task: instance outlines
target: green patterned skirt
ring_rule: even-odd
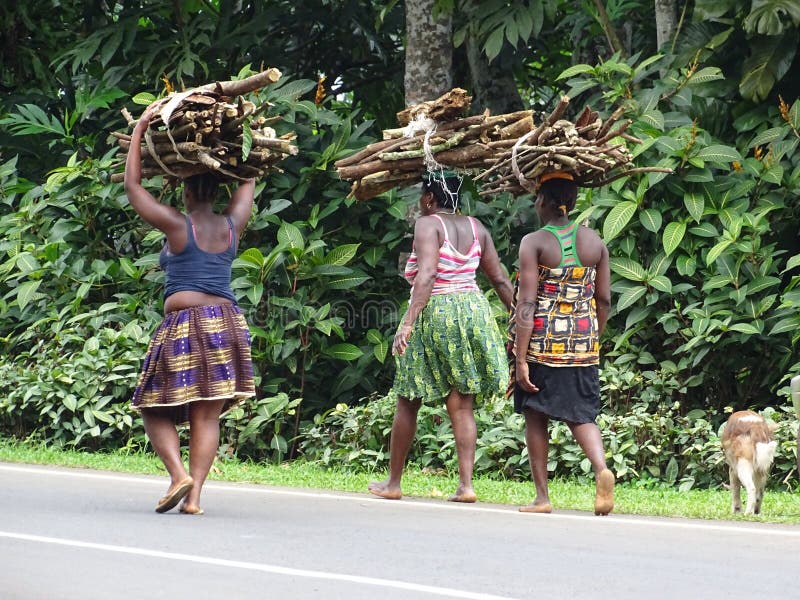
[[[480,292],[433,295],[415,322],[404,355],[396,357],[396,372],[393,391],[400,396],[415,399],[436,400],[446,397],[453,388],[464,394],[473,394],[480,398],[505,395],[508,384],[508,366],[503,339],[494,319],[487,298]]]

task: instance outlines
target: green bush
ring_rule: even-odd
[[[629,481],[641,486],[673,484],[683,491],[694,487],[718,487],[727,482],[727,472],[720,444],[721,428],[732,408],[720,414],[708,414],[698,409],[682,415],[680,403],[667,404],[656,408],[635,401],[624,414],[602,412],[597,421],[602,433],[608,462],[620,481]],[[382,397],[374,396],[354,406],[341,404],[318,416],[302,433],[301,451],[306,459],[332,466],[347,464],[357,469],[369,471],[386,469],[388,465],[390,433],[396,398],[391,394]],[[531,478],[524,436],[524,419],[513,412],[512,401],[504,399],[476,406],[475,413],[478,430],[475,472],[485,476],[523,480]],[[419,411],[417,433],[409,455],[409,462],[422,469],[457,472],[457,457],[448,417],[444,407],[423,405]],[[592,479],[591,465],[563,422],[553,421],[550,426],[550,442],[548,468],[551,476],[585,479]],[[777,425],[775,436],[779,443],[771,478],[774,485],[793,476],[795,461],[797,421],[792,411],[767,408],[762,413]]]

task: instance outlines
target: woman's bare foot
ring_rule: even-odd
[[[194,504],[190,504],[186,502],[183,502],[180,507],[180,512],[184,514],[197,515],[201,515],[205,512],[199,506]]]
[[[386,499],[395,500],[402,498],[402,492],[399,485],[392,485],[387,480],[382,482],[371,482],[368,486],[368,491],[375,495]]]
[[[596,494],[594,506],[595,515],[607,515],[613,510],[614,504],[614,490],[615,478],[613,472],[608,469],[604,469],[596,476]]]
[[[549,501],[541,501],[535,500],[534,502],[528,505],[522,506],[518,508],[519,512],[532,513],[539,513],[548,514],[552,512],[552,507]]]
[[[459,486],[455,494],[451,495],[447,500],[451,502],[474,503],[477,501],[477,496],[472,487],[467,487],[459,485]]]

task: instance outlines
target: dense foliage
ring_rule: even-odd
[[[333,161],[374,140],[402,101],[402,3],[321,0],[317,2],[138,1],[109,3],[44,2],[0,8],[0,23],[9,41],[3,51],[0,116],[0,432],[95,448],[143,443],[140,422],[127,403],[149,335],[160,317],[162,276],[155,265],[162,240],[131,211],[120,185],[108,182],[115,163],[109,132],[126,126],[119,112],[137,94],[245,75],[261,65],[280,67],[287,75],[280,85],[258,92],[298,135],[299,153],[259,186],[256,209],[236,264],[234,287],[252,327],[260,399],[228,415],[223,451],[257,459],[280,460],[303,453],[326,461],[348,459],[367,466],[384,464],[391,400],[373,401],[388,391],[393,371],[388,345],[409,293],[397,266],[409,246],[409,210],[415,202],[413,189],[355,205],[331,167]],[[598,227],[611,250],[615,307],[604,342],[605,433],[613,461],[623,477],[658,478],[670,482],[709,484],[700,465],[720,463],[717,434],[728,407],[769,409],[780,426],[782,473],[787,472],[794,424],[785,414],[788,375],[800,373],[800,202],[800,104],[797,99],[797,39],[800,17],[776,0],[746,12],[735,3],[697,1],[670,49],[657,53],[645,3],[607,3],[612,22],[631,14],[629,45],[643,52],[611,54],[603,49],[604,31],[588,6],[555,0],[548,2],[440,2],[440,10],[455,10],[456,44],[476,39],[488,62],[516,75],[521,98],[536,110],[550,108],[558,92],[569,92],[574,110],[588,103],[606,115],[623,105],[641,144],[636,149],[638,163],[671,166],[676,174],[634,177],[582,194],[576,216]],[[503,401],[481,408],[479,470],[526,477],[520,423]],[[505,266],[514,272],[518,239],[536,226],[528,198],[479,198],[471,186],[465,196],[466,210],[490,226]],[[416,453],[418,462],[436,468],[451,466],[445,419],[424,417]],[[573,461],[561,428],[552,433],[564,473],[585,473],[581,458]],[[152,189],[173,203],[178,194],[151,181]],[[468,72],[457,56],[456,73]]]

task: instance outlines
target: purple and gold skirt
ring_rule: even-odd
[[[191,402],[225,399],[223,414],[247,398],[255,396],[253,364],[251,358],[249,329],[240,308],[235,303],[193,307],[168,313],[155,332],[148,348],[132,401],[132,407],[138,410],[156,407],[173,407],[175,424],[188,424],[189,410]]]

